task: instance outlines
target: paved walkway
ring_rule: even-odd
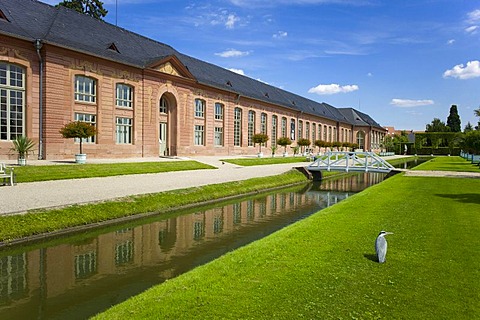
[[[244,180],[249,178],[276,175],[287,171],[296,166],[305,166],[307,162],[259,166],[243,167],[227,163],[222,164],[219,157],[195,157],[194,160],[215,166],[218,169],[213,169],[159,173],[82,179],[62,180],[40,182],[20,183],[13,187],[0,187],[0,196],[1,200],[0,215],[4,214],[21,213],[31,209],[58,207],[74,204],[78,204],[108,200],[133,195],[156,193],[170,190],[234,181]],[[156,158],[144,159],[98,160],[89,160],[89,163],[121,162],[132,161],[164,161],[173,159],[160,159]],[[30,161],[28,165],[47,164],[46,161]],[[187,158],[176,159],[181,162]]]

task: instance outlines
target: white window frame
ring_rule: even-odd
[[[159,101],[159,113],[162,114],[167,114],[168,110],[168,102],[166,98],[165,97],[161,97]]]
[[[195,125],[194,128],[194,145],[199,146],[204,146],[205,144],[205,126],[203,125]]]
[[[4,62],[0,62],[0,140],[6,141],[13,140],[18,136],[25,135],[25,69],[22,67]]]
[[[224,116],[224,105],[221,103],[217,103],[219,102],[215,103],[215,116],[214,114],[215,120],[223,120]]]
[[[217,146],[222,146],[224,145],[223,138],[223,127],[215,127],[214,130],[214,145]]]
[[[79,121],[87,123],[96,127],[96,115],[92,114],[75,113],[74,118],[75,121]],[[81,143],[95,143],[96,141],[96,137],[95,135],[88,138],[84,138]],[[79,143],[81,139],[77,138],[74,138],[74,142]]]
[[[199,99],[195,99],[195,117],[197,118],[201,118],[203,119],[205,115],[205,108],[206,104],[205,100]]]
[[[234,127],[233,134],[234,146],[241,146],[242,130],[242,109],[238,107],[234,109]]]
[[[119,107],[129,108],[133,108],[133,99],[134,89],[132,86],[125,84],[121,83],[117,83],[116,86],[116,106]]]
[[[75,75],[74,86],[74,97],[75,101],[79,102],[94,103],[96,102],[96,80],[92,78],[80,75]]]
[[[247,146],[254,146],[253,140],[253,136],[255,133],[255,112],[252,110],[251,109],[248,113],[248,124],[247,128],[248,142]]]
[[[133,119],[131,118],[117,117],[116,120],[116,143],[119,144],[132,144],[133,140]]]

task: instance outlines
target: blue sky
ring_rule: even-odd
[[[436,117],[445,122],[452,104],[457,104],[463,128],[469,120],[474,126],[480,120],[473,115],[480,105],[480,0],[255,0],[217,0],[195,1],[163,0],[116,0],[104,0],[104,6],[109,11],[105,21],[172,46],[180,52],[243,74],[319,102],[325,102],[337,107],[353,107],[370,115],[383,126],[393,126],[398,129],[423,130]],[[41,0],[55,5],[60,0]]]

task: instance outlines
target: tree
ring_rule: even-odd
[[[450,130],[451,129],[447,126],[446,126],[444,122],[437,118],[434,118],[434,119],[431,124],[427,124],[426,127],[426,132],[449,132]]]
[[[96,128],[92,125],[85,122],[79,121],[74,121],[76,122],[71,122],[67,124],[59,131],[64,138],[80,138],[80,154],[83,154],[82,143],[84,139],[94,136],[96,133]]]
[[[252,136],[252,140],[255,144],[259,144],[259,153],[261,153],[261,148],[263,143],[267,142],[269,139],[268,135],[261,133],[257,133]]]
[[[290,146],[292,142],[288,137],[282,137],[278,139],[277,140],[277,144],[284,147],[284,153],[286,153],[286,148],[289,144]]]
[[[97,19],[102,20],[103,16],[104,18],[108,12],[103,6],[103,2],[99,0],[64,0],[56,6],[62,6],[90,16]]]
[[[452,105],[450,109],[450,112],[448,117],[447,118],[447,125],[453,133],[454,132],[461,132],[461,122],[460,118],[458,114],[458,110],[456,105]]]
[[[475,110],[474,111],[475,116],[480,117],[480,108]]]
[[[474,130],[474,129],[470,122],[467,122],[467,124],[464,129],[464,133],[466,133]]]
[[[298,147],[299,145],[302,149],[302,152],[305,152],[305,147],[306,147],[311,145],[311,141],[310,140],[305,138],[302,138],[297,141]]]

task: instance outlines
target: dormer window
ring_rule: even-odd
[[[116,44],[112,42],[108,47],[107,49],[113,51],[118,52],[116,53],[120,53],[116,45],[114,45]]]
[[[10,22],[6,16],[3,12],[4,11],[0,10],[0,20],[3,20],[7,22]]]
[[[226,84],[231,87],[233,87],[232,83],[230,82],[232,81],[227,81]]]

